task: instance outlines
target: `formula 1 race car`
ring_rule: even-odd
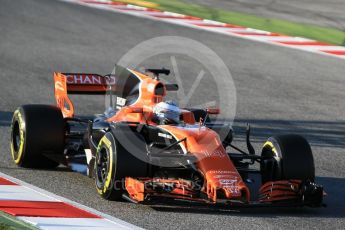
[[[83,172],[95,180],[96,190],[104,199],[115,200],[125,199],[132,202],[147,204],[164,201],[182,201],[231,206],[308,206],[317,207],[322,205],[323,197],[323,187],[315,183],[314,161],[310,146],[304,138],[298,135],[280,135],[269,138],[264,144],[260,155],[256,155],[250,141],[250,128],[247,126],[246,141],[248,151],[244,151],[232,144],[233,132],[230,124],[212,122],[211,117],[220,113],[218,108],[207,108],[203,109],[189,108],[180,109],[176,104],[165,101],[166,92],[178,90],[178,84],[164,84],[159,78],[162,74],[168,75],[170,71],[166,69],[148,69],[143,73],[116,65],[116,72],[105,76],[81,73],[54,73],[56,105],[23,105],[14,112],[12,123],[11,142],[11,151],[14,162],[21,167],[32,168],[54,168],[62,164],[76,171]],[[78,117],[74,115],[74,105],[67,94],[102,94],[109,98],[109,107],[105,113],[91,117]],[[251,187],[250,173],[260,174],[260,187],[254,191]],[[259,169],[251,168],[255,163],[259,163]]]

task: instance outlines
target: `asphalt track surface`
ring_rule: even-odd
[[[317,25],[327,27],[333,27],[343,31],[345,30],[345,16],[343,12],[345,11],[345,2],[342,0],[254,0],[256,1],[250,0],[186,0],[189,2],[211,7],[229,10],[230,11],[241,12],[271,18],[275,18],[287,20],[299,23],[304,23]]]
[[[3,0],[0,6],[0,131],[0,171],[37,186],[144,228],[155,229],[169,228],[206,229],[342,229],[345,223],[345,173],[344,169],[345,125],[344,115],[345,105],[344,60],[245,40],[144,19],[89,8],[57,1],[31,0],[19,1]],[[245,122],[251,122],[254,128],[253,135],[255,147],[259,148],[263,141],[272,134],[294,132],[305,135],[312,145],[315,159],[317,182],[323,184],[328,195],[326,198],[327,208],[313,209],[308,208],[290,209],[250,209],[226,211],[202,209],[194,207],[162,207],[158,208],[121,202],[112,202],[101,199],[96,194],[93,180],[63,168],[52,171],[22,169],[15,166],[10,157],[9,144],[9,129],[11,114],[18,105],[32,103],[54,103],[52,76],[53,71],[87,71],[105,74],[111,71],[113,63],[139,42],[161,35],[176,35],[198,40],[212,49],[221,57],[232,72],[237,91],[237,112],[235,126],[239,136],[236,140],[241,144],[243,137],[241,130]],[[80,113],[89,113],[102,108],[103,99],[88,99],[83,96],[76,100]],[[181,73],[188,73],[194,66],[185,66],[181,63]],[[186,74],[184,80],[188,83],[193,81],[193,75]],[[216,89],[211,85],[205,90],[211,94]],[[196,97],[207,95],[201,90],[196,92]],[[155,67],[162,65],[158,60]]]

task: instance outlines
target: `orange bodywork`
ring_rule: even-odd
[[[165,125],[160,127],[168,131],[174,135],[180,140],[186,137],[186,140],[182,144],[188,153],[192,153],[198,160],[196,164],[206,179],[206,185],[205,190],[209,199],[216,203],[217,200],[217,195],[222,194],[222,199],[239,199],[243,201],[249,201],[250,193],[248,189],[222,145],[222,144],[217,133],[207,127],[196,125],[182,129],[176,126]]]
[[[265,203],[286,200],[291,200],[298,199],[300,194],[297,192],[300,190],[300,186],[302,182],[301,180],[283,180],[281,181],[277,181],[267,182],[261,186],[260,190],[259,191],[260,198],[259,199],[260,202]]]
[[[54,73],[54,80],[55,96],[58,107],[60,108],[62,112],[64,117],[73,117],[74,115],[74,107],[72,102],[69,98],[67,92],[67,82],[66,84],[67,79],[66,76],[60,73]]]
[[[193,190],[192,185],[190,181],[182,180],[165,179],[155,178],[141,178],[137,179],[129,177],[126,177],[125,183],[126,189],[130,197],[136,201],[141,202],[145,200],[145,196],[148,194],[151,196],[157,196],[171,198],[180,198],[197,201],[201,201],[201,199],[197,197],[197,193]],[[171,191],[163,193],[159,193],[152,188],[152,184],[158,184],[166,186],[171,186]]]
[[[205,184],[203,190],[207,195],[211,202],[217,202],[218,199],[249,201],[250,193],[248,188],[242,180],[240,175],[224,149],[217,133],[210,129],[199,124],[199,121],[195,121],[193,113],[186,110],[182,110],[182,118],[186,126],[157,125],[152,119],[153,115],[153,108],[155,104],[163,101],[166,94],[166,86],[160,81],[138,72],[130,70],[140,81],[140,89],[139,98],[132,105],[122,107],[114,116],[108,119],[108,122],[119,122],[123,121],[143,123],[156,126],[168,132],[178,140],[187,139],[179,144],[186,154],[192,154],[198,159],[197,164],[198,168],[205,178]],[[64,117],[73,117],[74,113],[73,105],[67,94],[69,91],[90,92],[105,92],[107,89],[107,82],[98,80],[93,82],[83,80],[87,75],[91,79],[89,75],[85,74],[81,74],[76,77],[69,77],[60,73],[54,73],[55,87],[55,95],[57,103],[63,113]],[[143,200],[143,186],[141,182],[134,179],[128,179],[126,184],[130,185],[127,189],[133,197],[138,200]],[[142,113],[137,113],[138,109],[141,109]],[[187,195],[179,193],[174,195]],[[157,94],[157,88],[161,89]],[[182,190],[187,192],[187,189]]]

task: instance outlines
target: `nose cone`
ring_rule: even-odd
[[[180,139],[187,137],[186,141],[184,143],[188,153],[192,154],[198,159],[195,163],[200,171],[205,175],[206,191],[209,199],[214,202],[221,199],[234,200],[249,201],[250,194],[248,189],[234,165],[223,147],[221,142],[217,133],[212,130],[205,127],[191,126],[180,127],[169,126],[165,127],[172,133]]]

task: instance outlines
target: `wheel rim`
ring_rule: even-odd
[[[14,152],[13,154],[15,159],[19,158],[18,157],[18,153],[20,148],[21,143],[20,132],[20,128],[19,123],[20,122],[16,121],[13,126],[12,137],[12,143]]]
[[[280,163],[280,159],[279,154],[276,149],[278,147],[271,142],[270,143],[272,144],[266,145],[264,146],[261,155],[263,158],[261,161],[260,169],[262,177],[262,182],[273,181],[280,180],[282,175]]]
[[[102,147],[97,155],[96,163],[97,167],[96,166],[97,179],[100,185],[102,186],[105,182],[108,175],[109,167],[109,151],[105,148],[103,146],[103,149]]]

